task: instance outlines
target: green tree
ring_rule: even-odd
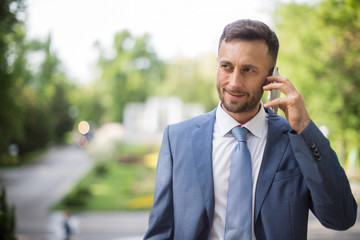
[[[51,38],[50,34],[45,42],[34,40],[28,42],[24,48],[25,53],[23,57],[25,72],[29,73],[30,77],[18,91],[18,98],[23,110],[22,135],[14,140],[19,144],[20,154],[36,150],[44,147],[50,142],[62,143],[66,132],[72,130],[73,124],[73,120],[69,114],[70,103],[68,93],[74,86],[67,78],[65,74],[60,70],[61,63],[55,52],[51,52]],[[37,64],[32,64],[29,70],[28,65],[33,55],[41,56]]]
[[[49,111],[51,120],[53,127],[52,138],[58,143],[64,143],[66,139],[65,138],[66,133],[72,130],[74,123],[74,119],[69,115],[69,111],[71,106],[69,99],[68,94],[70,87],[66,86],[70,84],[59,82],[53,84],[54,90],[54,94],[50,102],[50,107]]]
[[[73,119],[69,114],[71,92],[76,90],[76,86],[69,80],[61,68],[61,62],[56,53],[51,48],[52,43],[50,34],[45,41],[33,40],[27,40],[24,21],[26,14],[26,8],[23,0],[5,0],[0,2],[0,116],[0,163],[4,163],[20,159],[9,156],[8,151],[10,144],[18,144],[20,154],[36,150],[45,146],[49,142],[53,141],[62,143],[66,132],[72,129],[73,125]]]
[[[14,96],[17,95],[16,86],[22,83],[18,81],[18,71],[16,63],[19,63],[19,59],[21,59],[21,47],[24,41],[24,35],[23,22],[19,19],[19,15],[24,13],[24,4],[22,0],[4,0],[0,2],[0,87],[0,154],[0,162],[4,157],[4,153],[8,152],[8,146],[12,141],[14,136],[20,136],[22,124],[21,117],[21,109],[20,104]]]
[[[34,89],[26,86],[18,97],[22,103],[23,111],[22,135],[18,138],[14,138],[14,142],[18,144],[21,155],[44,147],[50,141],[51,137],[51,124],[49,120],[49,116],[48,109],[44,107],[44,103],[38,98],[38,94]]]
[[[320,125],[326,125],[330,131],[329,137],[343,161],[346,157],[346,152],[353,148],[359,149],[360,136],[356,133],[360,126],[359,114],[360,110],[360,99],[356,96],[360,86],[360,54],[360,44],[359,39],[360,35],[359,2],[350,0],[324,0],[311,5],[291,3],[279,5],[274,15],[276,28],[281,45],[278,62],[281,74],[289,77],[302,93],[312,118]]]
[[[115,35],[112,53],[113,56],[106,56],[105,50],[100,50],[100,55],[98,65],[102,74],[95,84],[96,90],[97,88],[101,97],[98,99],[105,110],[104,117],[105,121],[123,121],[123,112],[125,104],[129,102],[143,102],[149,95],[153,95],[157,87],[163,80],[164,65],[158,58],[149,43],[150,37],[146,34],[139,37],[134,37],[129,31],[125,30]]]
[[[342,100],[343,106],[339,106],[336,112],[336,116],[342,124],[338,134],[343,136],[346,151],[348,152],[352,149],[360,150],[360,136],[356,133],[360,128],[360,99],[358,96],[360,89],[360,2],[356,0],[345,0],[339,1],[331,0],[327,0],[320,3],[320,16],[323,26],[328,27],[330,43],[328,50],[330,54],[328,59],[326,72],[327,78],[334,83],[334,91]]]

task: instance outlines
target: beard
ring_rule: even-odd
[[[259,90],[251,94],[249,93],[250,92],[234,90],[236,91],[231,91],[228,89],[224,88],[220,88],[218,84],[216,85],[218,93],[222,106],[228,111],[234,113],[243,113],[251,111],[258,107],[258,105],[264,92],[262,88],[259,88]],[[245,95],[247,101],[243,102],[244,103],[234,100],[225,100],[224,96],[224,92],[228,92],[235,95],[240,94]]]

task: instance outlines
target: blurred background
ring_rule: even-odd
[[[18,239],[66,239],[66,229],[72,228],[72,239],[140,239],[147,226],[148,212],[152,204],[157,156],[165,126],[212,110],[219,103],[215,87],[216,75],[216,57],[219,37],[225,25],[241,18],[257,19],[266,23],[278,34],[280,45],[278,64],[281,75],[288,77],[302,94],[311,117],[329,139],[348,175],[355,197],[360,201],[360,164],[358,156],[360,148],[360,117],[360,2],[356,0],[223,0],[179,0],[175,1],[157,0],[101,0],[1,0],[0,5],[0,184],[3,189],[0,200],[0,236],[16,235]],[[357,239],[360,235],[359,224],[347,232],[339,233],[323,229],[312,220],[308,239]]]

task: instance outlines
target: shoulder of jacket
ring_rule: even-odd
[[[172,131],[176,130],[178,129],[182,131],[185,129],[191,129],[192,127],[193,126],[200,125],[203,123],[209,121],[207,120],[215,119],[215,117],[216,109],[213,110],[209,112],[192,118],[176,123],[169,125],[168,127],[172,129]]]

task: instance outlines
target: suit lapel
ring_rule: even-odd
[[[265,149],[262,163],[260,171],[258,178],[256,189],[255,199],[254,218],[254,222],[256,222],[258,216],[262,205],[268,191],[271,185],[284,153],[286,147],[289,142],[287,135],[289,128],[283,124],[283,119],[269,111],[268,129],[268,133],[267,142]]]
[[[197,124],[192,132],[192,138],[193,153],[198,179],[208,215],[210,226],[212,223],[214,211],[214,188],[213,184],[212,161],[212,146],[213,130],[215,119],[215,115],[216,109],[208,114],[207,118]]]

